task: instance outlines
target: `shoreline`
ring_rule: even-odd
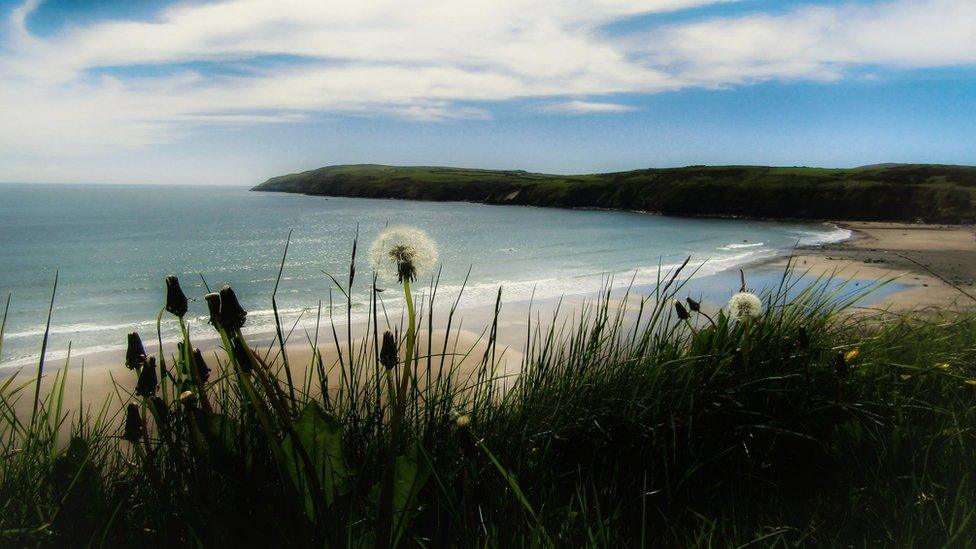
[[[976,300],[967,297],[964,292],[976,297],[976,225],[916,224],[881,222],[832,222],[837,226],[851,231],[851,237],[843,241],[798,247],[792,255],[762,261],[755,266],[782,269],[791,260],[799,271],[814,276],[832,275],[848,279],[890,280],[906,287],[886,296],[883,302],[889,312],[909,312],[962,311],[976,309]]]
[[[692,280],[719,280],[740,269],[762,279],[781,272],[791,260],[797,272],[813,277],[830,275],[841,279],[865,281],[892,280],[902,287],[871,301],[874,308],[884,308],[892,312],[904,312],[914,309],[968,310],[976,308],[976,303],[951,285],[955,284],[976,297],[976,225],[930,225],[876,222],[826,221],[822,223],[851,232],[850,236],[840,241],[798,246],[793,253],[753,259]],[[74,351],[71,356],[69,370],[83,364],[89,369],[118,364],[124,348]],[[463,319],[468,337],[491,323],[492,306],[488,304],[473,304],[458,309],[455,319]],[[558,302],[577,308],[600,293],[594,290],[538,299],[532,304],[535,311],[553,309]],[[207,333],[206,326],[198,326],[195,340],[206,353],[219,348],[219,337]],[[507,302],[503,301],[504,317],[519,318],[530,302],[520,298]],[[254,346],[265,349],[273,342],[275,334],[272,330],[246,334]],[[19,371],[27,373],[36,367],[36,361],[4,365],[0,370],[0,378]],[[65,356],[49,355],[44,367],[48,372],[64,368]],[[288,344],[290,355],[293,347],[309,347],[299,327]],[[320,346],[334,347],[327,323],[323,321]],[[443,330],[446,311],[438,310],[434,328]],[[155,352],[157,345],[153,336],[145,341],[148,353]],[[365,329],[362,321],[353,321],[354,333]],[[953,284],[941,280],[918,264],[925,265]],[[510,337],[505,343],[516,350],[517,337]],[[712,305],[721,307],[722,300],[711,294]],[[639,293],[646,285],[638,284],[631,289]],[[343,332],[339,338],[341,344],[346,344]],[[164,337],[164,346],[171,343]]]

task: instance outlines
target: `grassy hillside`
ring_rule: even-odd
[[[932,165],[896,165],[888,164],[851,169],[785,168],[745,166],[671,168],[587,175],[553,175],[524,172],[435,167],[400,167],[373,165],[341,165],[271,178],[252,190],[302,193],[316,195],[444,201],[469,201],[500,204],[639,210],[676,215],[739,216],[771,218],[911,221],[920,220],[936,223],[976,223],[976,167]]]

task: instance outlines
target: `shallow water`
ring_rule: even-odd
[[[306,308],[315,308],[320,300],[328,305],[332,283],[323,271],[346,280],[353,240],[358,228],[360,241],[354,315],[364,315],[370,280],[368,244],[388,224],[411,224],[427,230],[439,245],[442,268],[439,289],[446,295],[456,294],[470,266],[471,272],[461,307],[479,306],[492,302],[500,285],[507,301],[585,293],[599,288],[609,274],[619,283],[653,284],[660,266],[674,266],[690,255],[700,265],[699,278],[721,273],[745,263],[787,252],[793,245],[839,240],[850,233],[829,225],[733,220],[677,218],[625,212],[568,210],[472,204],[313,197],[273,193],[254,193],[242,188],[91,185],[0,185],[0,299],[12,295],[2,359],[4,366],[22,364],[38,355],[56,268],[61,273],[53,314],[49,358],[62,357],[70,340],[74,353],[120,347],[127,331],[155,332],[155,315],[164,302],[163,276],[176,273],[190,298],[201,298],[206,291],[200,274],[214,290],[226,283],[233,285],[248,311],[248,332],[266,332],[273,329],[270,300],[288,231],[294,230],[277,302],[288,325]],[[207,307],[201,301],[191,303],[190,324],[204,324]],[[384,298],[391,309],[398,307],[394,294]],[[164,332],[173,333],[172,321],[165,315]]]

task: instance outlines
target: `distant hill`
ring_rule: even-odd
[[[697,166],[583,175],[555,175],[526,172],[439,167],[404,167],[373,165],[338,165],[269,179],[251,190],[329,196],[472,202],[574,208],[598,208],[645,211],[671,215],[755,217],[759,218],[899,221],[922,221],[932,223],[976,223],[976,167],[940,165],[884,164],[851,169],[832,169],[793,167],[727,166]]]

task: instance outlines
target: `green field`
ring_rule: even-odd
[[[897,221],[939,223],[976,223],[976,167],[929,165],[881,165],[853,169],[789,168],[741,166],[652,169],[590,175],[554,175],[523,172],[437,167],[402,167],[371,165],[341,165],[272,178],[252,190],[302,193],[329,196],[475,202],[556,207],[621,209],[690,216],[735,216],[778,219],[807,219]]]

